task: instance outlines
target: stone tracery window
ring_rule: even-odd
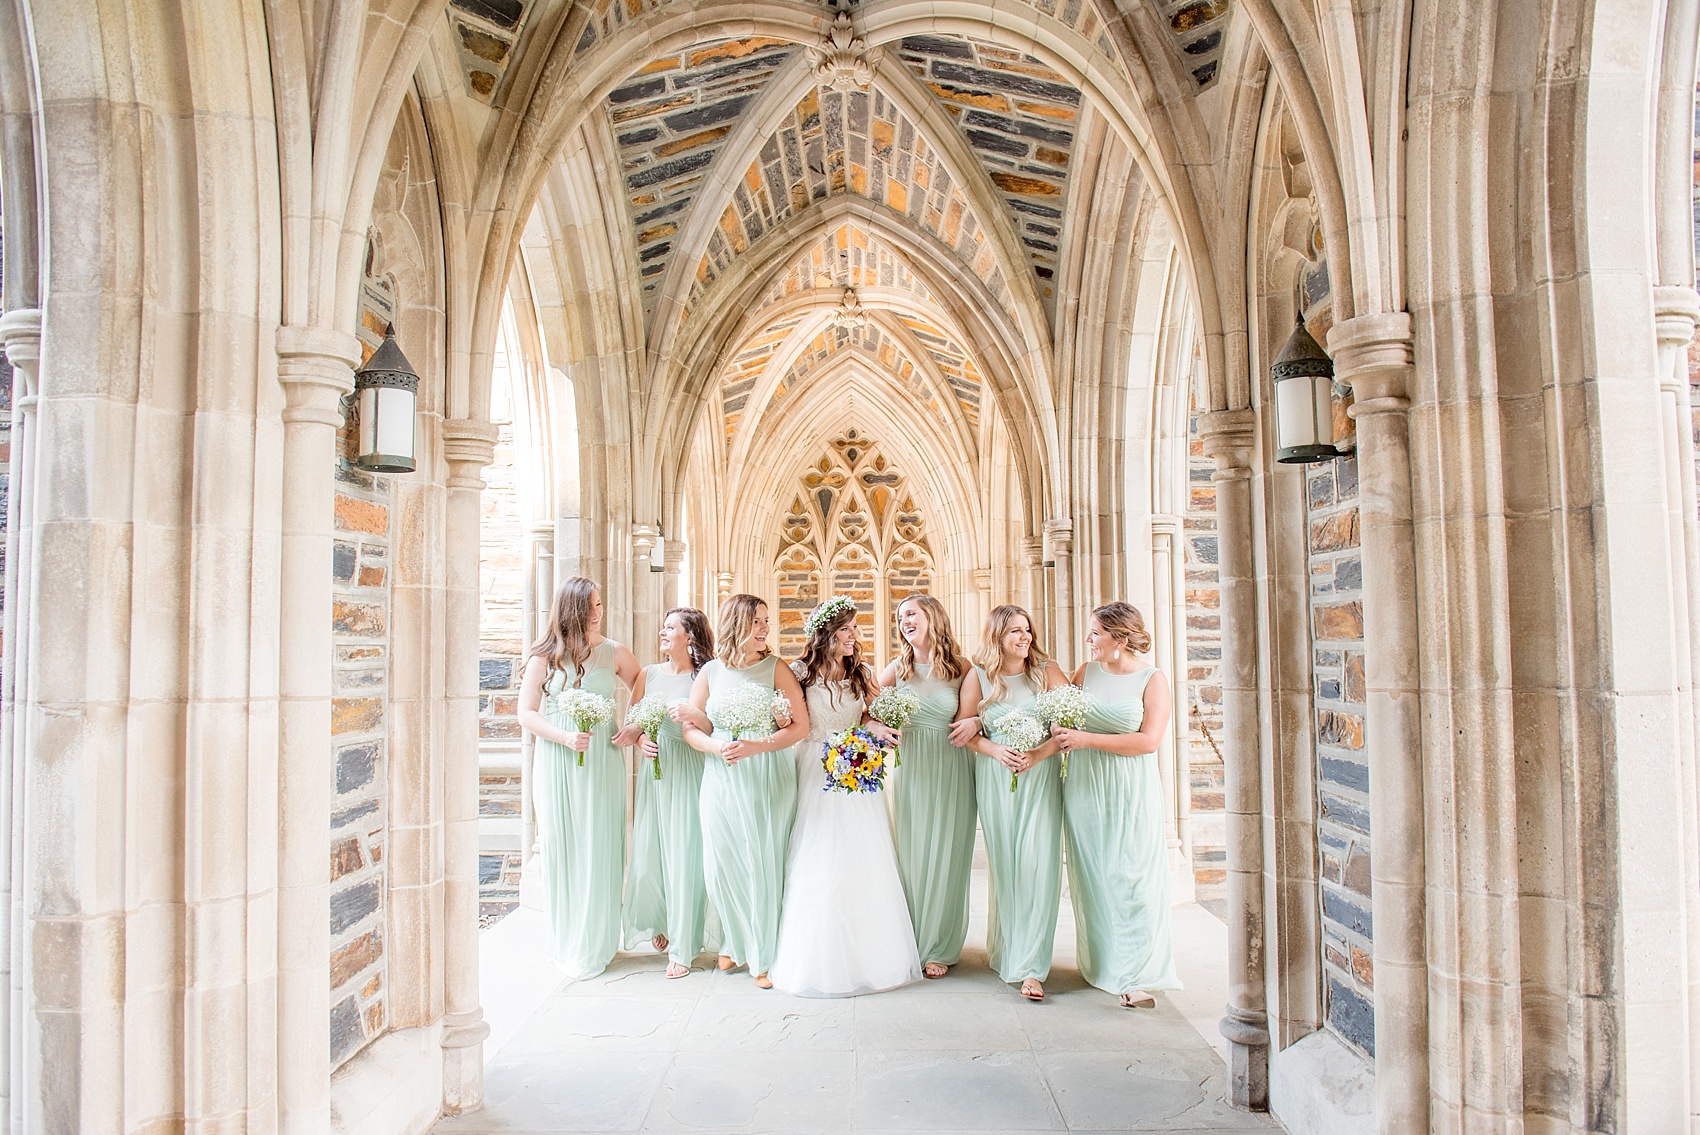
[[[852,427],[826,445],[825,451],[797,480],[792,501],[782,517],[778,556],[775,561],[779,598],[779,651],[785,658],[800,655],[804,645],[803,625],[810,610],[829,594],[845,594],[856,600],[864,640],[875,645],[875,661],[883,663],[897,647],[896,631],[889,613],[895,604],[911,593],[932,593],[935,575],[934,560],[922,512],[908,488],[906,476],[881,453],[877,441]]]

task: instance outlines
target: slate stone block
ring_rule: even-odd
[[[1374,1057],[1374,1007],[1368,1000],[1345,983],[1329,977],[1326,1015],[1329,1025],[1342,1037]]]
[[[1369,793],[1369,771],[1367,765],[1354,761],[1340,759],[1323,755],[1319,760],[1322,779],[1360,792]]]
[[[1368,835],[1370,830],[1370,815],[1367,807],[1350,802],[1332,794],[1324,792],[1320,796],[1320,812],[1322,818]]]
[[[335,1004],[331,1011],[331,1057],[333,1066],[341,1062],[358,1049],[365,1038],[362,1026],[362,1019],[357,998],[351,995]]]
[[[749,96],[741,96],[714,103],[708,106],[680,112],[668,116],[662,120],[668,128],[678,133],[683,133],[737,119],[749,101]],[[704,155],[692,155],[693,159],[704,157]],[[713,154],[708,154],[707,158],[712,159]]]
[[[479,855],[479,873],[478,880],[481,887],[499,882],[501,878],[503,863],[503,857],[499,855]]]
[[[356,545],[338,540],[333,546],[333,581],[346,585],[351,583],[355,574],[358,557]]]
[[[380,907],[382,895],[382,879],[372,878],[332,894],[330,902],[330,924],[333,935],[344,933],[377,911]]]
[[[1321,889],[1324,918],[1362,937],[1373,940],[1373,925],[1371,913],[1367,906],[1351,900],[1331,888],[1325,887]]]
[[[983,69],[941,59],[932,61],[931,68],[932,77],[939,80],[1023,94],[1072,106],[1080,105],[1081,92],[1069,86],[1020,75]]]
[[[972,46],[963,40],[954,38],[925,36],[907,36],[900,42],[903,52],[929,56],[944,57],[973,62],[975,56]]]
[[[506,689],[511,687],[513,682],[513,660],[506,658],[481,658],[479,664],[479,689]]]

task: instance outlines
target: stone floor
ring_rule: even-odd
[[[523,906],[483,936],[484,1003],[493,1031],[487,1050],[486,1109],[436,1124],[435,1135],[561,1135],[572,1132],[873,1132],[1128,1131],[1180,1133],[1280,1130],[1270,1118],[1233,1111],[1223,1101],[1223,1066],[1214,1031],[1225,982],[1225,929],[1198,906],[1176,907],[1176,940],[1187,991],[1160,996],[1157,1010],[1129,1012],[1082,982],[1073,966],[1071,919],[1065,898],[1057,959],[1044,1004],[1026,1004],[988,970],[983,950],[983,911],[977,909],[969,952],[947,978],[880,995],[844,1000],[804,1000],[755,988],[748,976],[703,972],[669,983],[654,956],[623,956],[598,980],[565,983],[541,960],[542,916]]]

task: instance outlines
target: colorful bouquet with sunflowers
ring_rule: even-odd
[[[823,791],[838,791],[848,793],[878,792],[882,789],[887,767],[885,756],[888,746],[864,727],[854,727],[835,734],[823,745],[822,762],[826,776]]]

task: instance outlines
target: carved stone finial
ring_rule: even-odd
[[[847,91],[853,88],[866,89],[872,84],[873,72],[883,53],[881,48],[868,49],[864,39],[855,34],[847,0],[838,0],[834,21],[821,45],[810,49],[815,63],[815,73],[820,83],[841,91]]]
[[[834,316],[834,325],[852,331],[867,325],[867,316],[854,287],[844,287],[840,305]]]

